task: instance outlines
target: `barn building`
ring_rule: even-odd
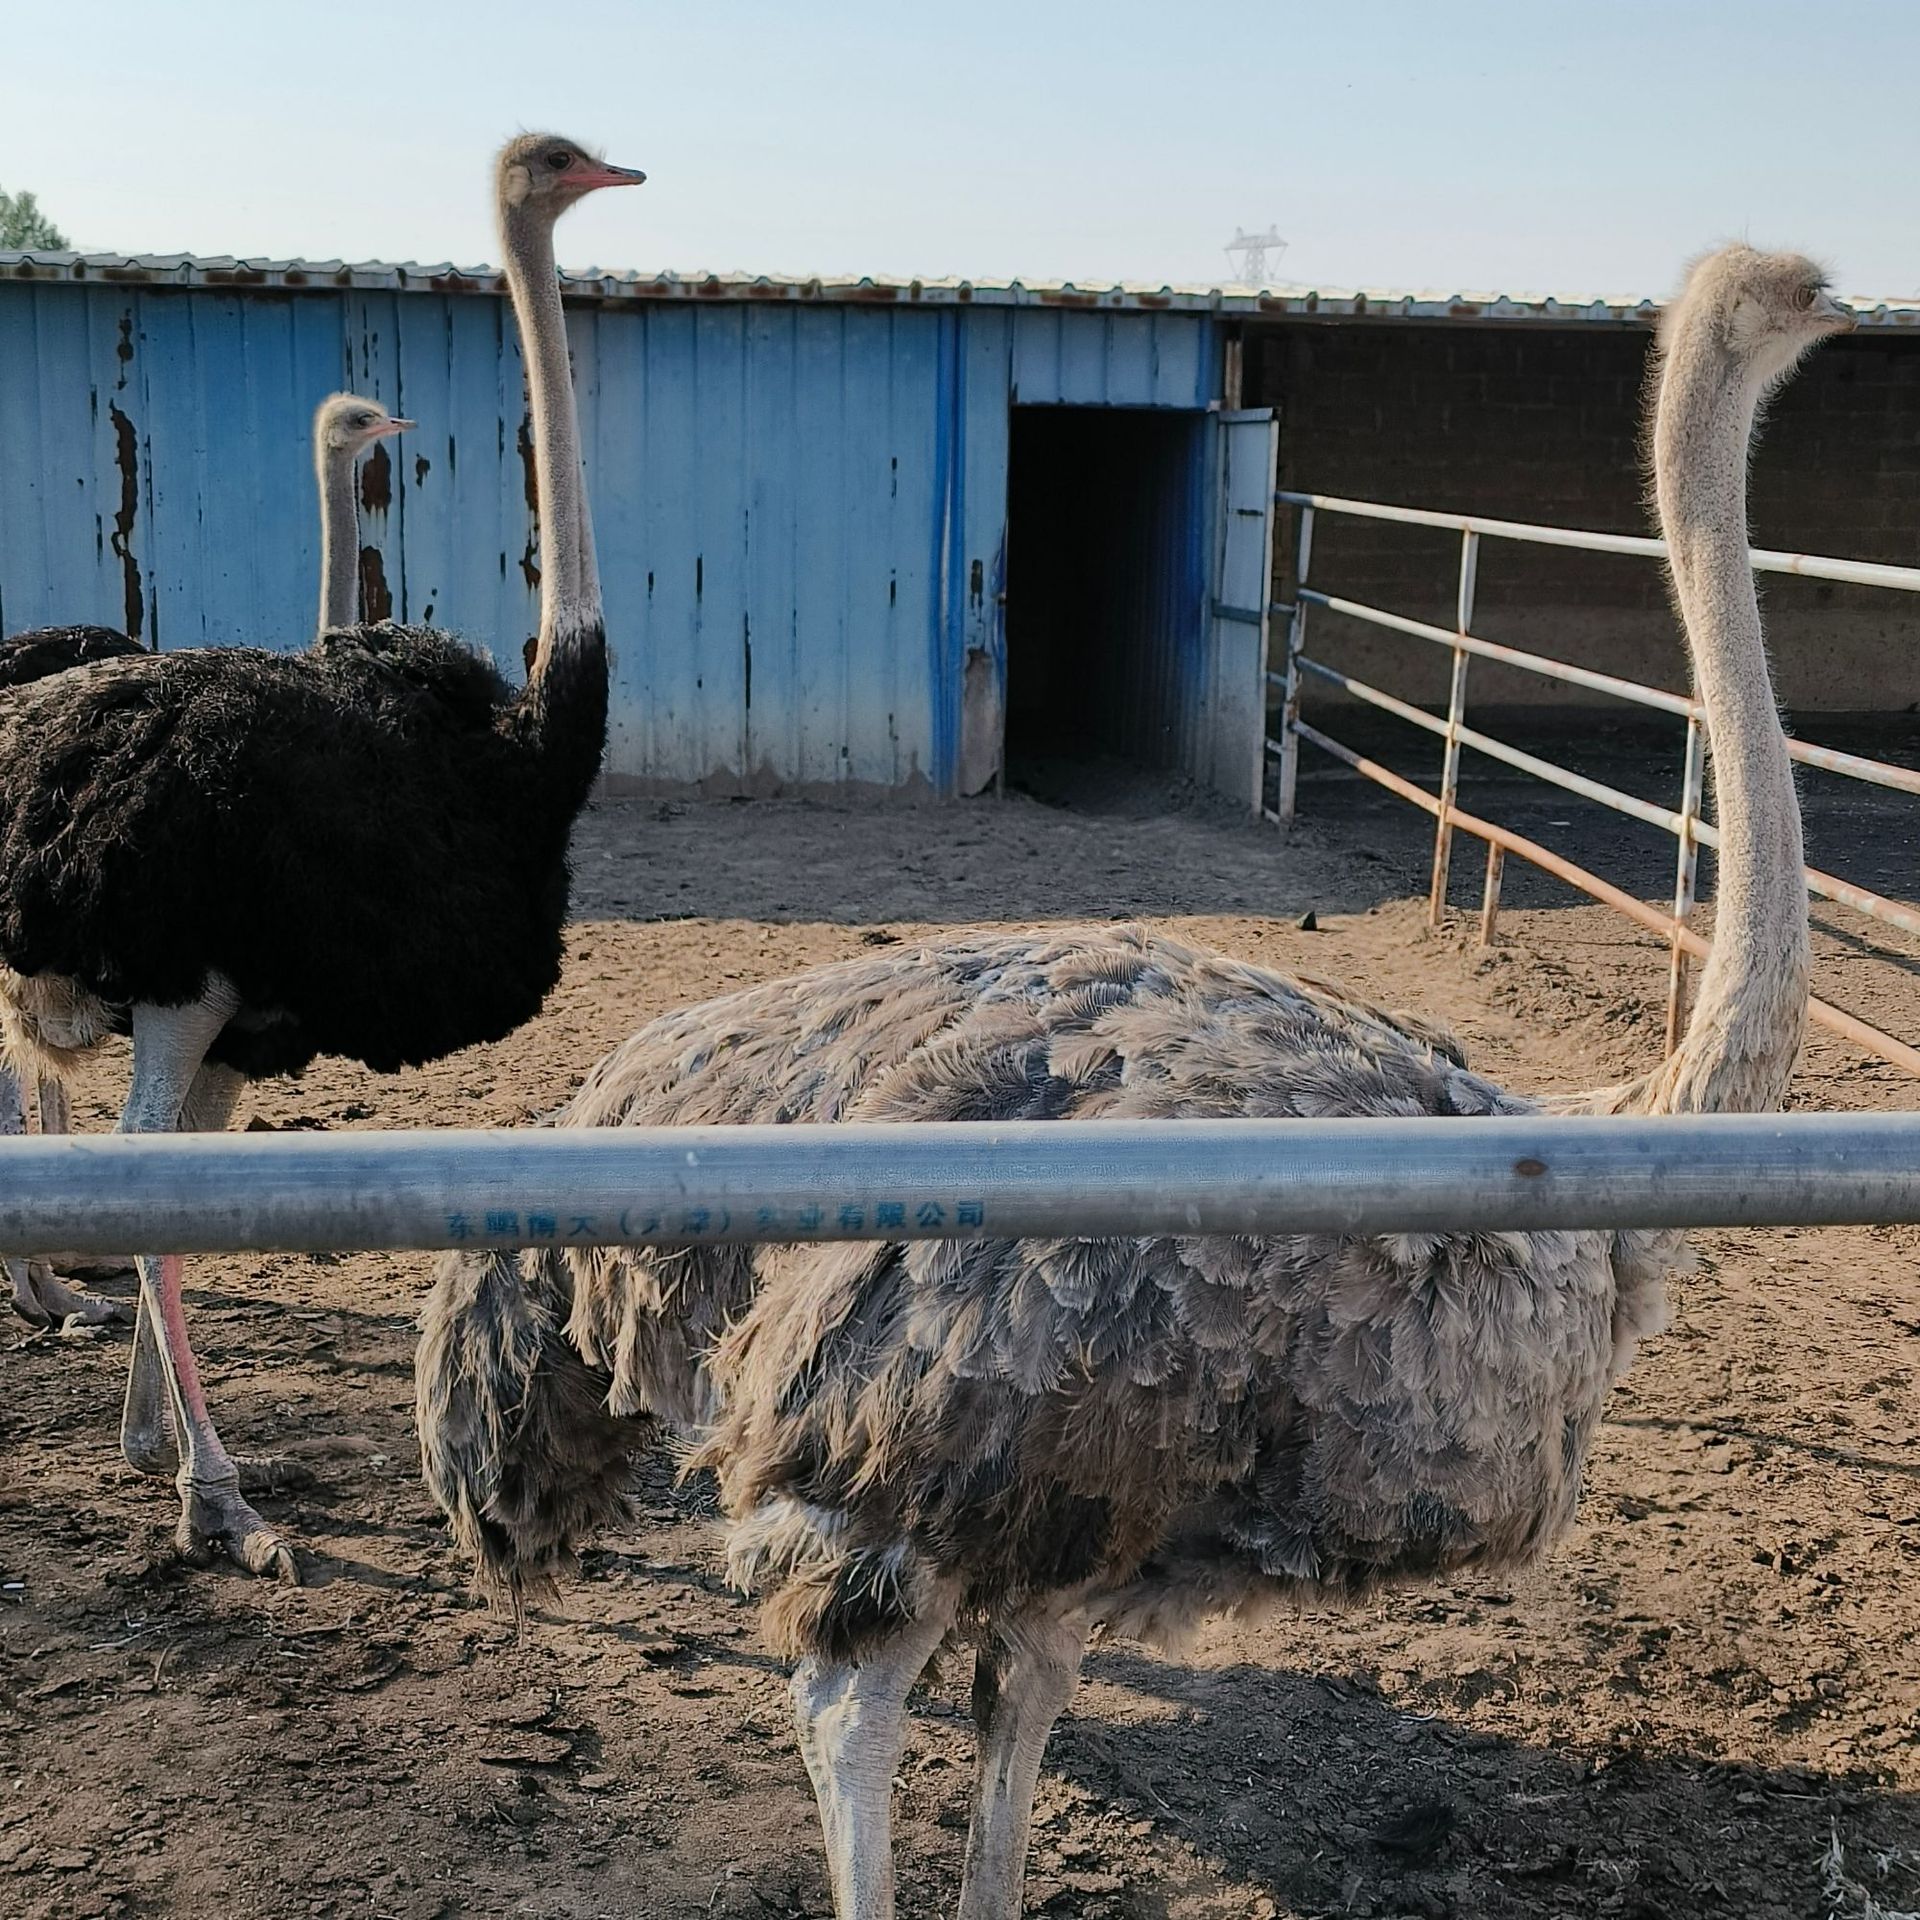
[[[614,791],[965,796],[1068,746],[1175,770],[1251,803],[1261,780],[1269,601],[1286,595],[1287,543],[1273,485],[1619,531],[1645,531],[1635,436],[1652,304],[592,274],[565,283],[615,668],[607,778]],[[488,647],[512,674],[535,622],[538,546],[518,349],[500,279],[489,270],[194,259],[0,255],[0,632],[58,619],[120,624],[150,645],[306,644],[319,562],[307,433],[317,398],[344,383],[422,423],[363,469],[363,581],[371,611],[449,626]],[[1820,356],[1783,399],[1756,490],[1766,544],[1907,561],[1920,543],[1920,310],[1888,305]],[[1478,631],[1637,677],[1671,682],[1682,669],[1656,570],[1583,554],[1516,548],[1482,579]],[[1789,705],[1883,710],[1920,700],[1920,661],[1906,599],[1793,581],[1777,591],[1772,620]],[[1352,521],[1322,530],[1313,571],[1353,598],[1450,621],[1454,543],[1423,530]],[[1358,626],[1334,640],[1352,671],[1424,702],[1445,701],[1446,658]]]

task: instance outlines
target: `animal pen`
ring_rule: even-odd
[[[1272,612],[1285,620],[1284,669],[1266,676],[1281,700],[1278,736],[1266,739],[1276,798],[1265,817],[1284,825],[1297,817],[1300,745],[1309,744],[1434,817],[1428,914],[1437,927],[1446,913],[1453,836],[1462,831],[1484,842],[1486,855],[1478,938],[1486,946],[1496,938],[1505,856],[1522,858],[1668,941],[1670,952],[1664,1044],[1670,1054],[1684,1028],[1689,961],[1705,956],[1708,943],[1691,928],[1699,847],[1718,848],[1719,832],[1703,815],[1707,744],[1699,699],[1484,639],[1472,633],[1480,544],[1487,539],[1663,560],[1667,547],[1659,539],[1506,521],[1281,489],[1275,498],[1297,515],[1291,600],[1273,603]],[[1663,807],[1571,770],[1466,724],[1470,664],[1476,658],[1674,716],[1685,724],[1677,804]],[[1527,836],[1460,808],[1458,801],[1462,749],[1476,752],[1675,837],[1677,856],[1672,910],[1666,914]],[[1449,630],[1311,584],[1315,524],[1319,514],[1439,529],[1459,534],[1455,625]],[[1305,652],[1312,607],[1447,649],[1451,656],[1450,696],[1444,718]],[[1310,684],[1328,685],[1443,742],[1437,793],[1360,753],[1303,716],[1304,694]],[[1848,583],[1906,594],[1920,593],[1920,569],[1756,548],[1750,557],[1757,572]],[[1920,796],[1920,772],[1788,737],[1788,753],[1800,764],[1880,788]],[[1920,910],[1808,866],[1808,891],[1903,932],[1920,934]],[[1813,1021],[1882,1059],[1920,1076],[1920,1049],[1816,997],[1808,1007]]]
[[[857,811],[778,839],[808,809],[605,808],[587,820],[574,898],[591,934],[554,1022],[479,1066],[379,1082],[322,1066],[298,1090],[263,1089],[260,1119],[272,1131],[0,1141],[0,1245],[322,1251],[314,1262],[211,1261],[203,1282],[210,1360],[249,1437],[297,1432],[321,1467],[324,1494],[287,1496],[299,1535],[334,1557],[334,1577],[304,1593],[205,1589],[160,1574],[126,1549],[145,1530],[105,1439],[116,1399],[110,1353],[48,1339],[10,1359],[8,1410],[31,1440],[17,1452],[49,1521],[21,1534],[16,1647],[32,1649],[35,1687],[16,1690],[23,1776],[49,1788],[0,1838],[24,1884],[50,1843],[86,1838],[77,1787],[102,1788],[98,1869],[140,1879],[139,1904],[169,1887],[198,1906],[381,1912],[602,1912],[642,1903],[675,1913],[818,1910],[785,1812],[795,1756],[767,1732],[785,1696],[777,1675],[741,1647],[738,1614],[698,1544],[711,1515],[691,1502],[639,1514],[585,1569],[593,1617],[518,1640],[482,1628],[460,1600],[439,1517],[405,1494],[413,1400],[402,1391],[417,1304],[411,1263],[341,1254],[361,1249],[1162,1236],[1550,1232],[1558,1228],[1920,1221],[1920,1115],[1840,1112],[1639,1120],[1518,1114],[1403,1120],[693,1128],[525,1127],[597,1038],[712,990],[712,973],[773,975],[820,958],[809,941],[858,954],[978,895],[876,899],[849,848],[873,850]],[[1863,1340],[1866,1313],[1895,1290],[1912,1233],[1837,1236],[1877,1269],[1853,1321],[1839,1260],[1818,1261],[1817,1311],[1805,1313],[1805,1266],[1792,1240],[1752,1259],[1773,1289],[1750,1314],[1751,1338],[1724,1307],[1737,1261],[1713,1260],[1688,1320],[1709,1330],[1670,1343],[1666,1387],[1652,1369],[1613,1402],[1581,1531],[1546,1590],[1518,1597],[1483,1580],[1330,1628],[1301,1619],[1277,1643],[1229,1642],[1219,1667],[1157,1677],[1125,1655],[1104,1654],[1052,1754],[1091,1917],[1115,1887],[1221,1883],[1209,1913],[1410,1909],[1614,1913],[1646,1887],[1648,1911],[1779,1911],[1748,1898],[1753,1882],[1800,1887],[1810,1832],[1837,1862],[1883,1859],[1911,1832],[1910,1801],[1873,1794],[1848,1763],[1781,1774],[1770,1734],[1727,1737],[1718,1670],[1770,1666],[1776,1647],[1804,1646],[1759,1690],[1823,1670],[1831,1641],[1849,1635],[1845,1731],[1892,1738],[1906,1664],[1889,1631],[1877,1640],[1860,1624],[1870,1598],[1899,1616],[1899,1560],[1863,1575],[1838,1627],[1811,1602],[1775,1632],[1771,1608],[1802,1603],[1797,1516],[1857,1481],[1866,1500],[1903,1492],[1870,1450],[1905,1414],[1887,1388],[1898,1365]],[[846,637],[876,614],[870,600],[818,642],[833,577],[852,605],[856,573],[830,577],[819,598],[777,597],[777,537],[826,540],[787,447],[687,509],[701,538],[670,547],[675,592],[666,604],[642,554],[607,554],[627,626],[615,712],[675,701],[671,740],[615,718],[627,778],[637,767],[701,766],[708,791],[773,791],[753,783],[763,763],[780,768],[840,765],[842,786],[958,795],[1035,749],[1055,708],[1093,668],[1066,567],[1021,580],[1034,527],[1067,526],[1082,482],[1101,504],[1064,547],[1078,570],[1124,539],[1165,599],[1126,637],[1095,738],[1152,764],[1184,765],[1180,734],[1131,735],[1169,632],[1190,650],[1171,669],[1238,688],[1199,735],[1219,749],[1210,774],[1242,814],[1262,804],[1276,423],[1258,406],[1237,408],[1228,354],[1181,392],[1206,404],[1118,406],[1013,399],[1038,392],[1097,394],[1098,378],[1127,373],[1143,315],[1001,310],[1018,357],[1053,326],[1077,371],[1050,388],[1040,373],[1006,392],[1005,579],[983,566],[975,627],[971,516],[903,458],[898,519],[877,551],[919,557],[872,598],[902,609],[897,707],[862,708],[884,668]],[[483,396],[425,474],[396,466],[389,505],[370,509],[372,563],[396,607],[420,611],[441,511],[436,488],[472,485],[510,541],[469,582],[478,622],[510,666],[522,631],[532,532],[518,484],[514,394]],[[720,396],[712,402],[754,448],[750,397],[771,343],[818,349],[836,330],[850,358],[859,305],[666,294],[646,321],[575,295],[576,360],[604,399],[637,333],[660,349],[646,376],[680,405],[678,351],[660,343],[712,325]],[[139,438],[131,521],[117,532],[114,498],[92,549],[102,609],[130,577],[152,611],[184,546],[148,542],[184,443]],[[1270,924],[1245,936],[1260,957],[1314,964],[1358,929],[1401,948],[1401,971],[1359,983],[1381,1006],[1436,969],[1410,913],[1295,936],[1269,896]],[[383,371],[398,326],[426,379],[442,377],[424,342],[442,324],[482,332],[487,301],[370,288],[378,321],[352,335]],[[1363,1886],[1399,1878],[1394,1846],[1435,1789],[1461,1811],[1444,1884]],[[326,317],[353,289],[285,293],[242,316],[249,327],[314,329],[316,368],[342,337]],[[958,1843],[934,1826],[930,1794],[902,1795],[902,1816],[940,1847],[909,1909],[930,1912],[950,1895]],[[934,846],[955,818],[1010,865],[1008,828],[1035,809],[949,809],[898,828]],[[1195,809],[1222,874],[1283,851],[1277,838]],[[780,846],[809,891],[758,895],[717,849]],[[609,447],[616,410],[588,414],[601,513],[639,504]],[[1658,1555],[1640,1588],[1621,1575],[1683,1504],[1657,1549],[1701,1562],[1716,1580],[1709,1605]],[[966,1710],[935,1704],[902,1764],[947,1763]],[[198,303],[215,343],[232,317],[202,288],[152,293],[153,326],[185,325],[167,301]],[[66,534],[61,511],[22,520],[0,472],[0,544]],[[1826,1379],[1773,1373],[1778,1346],[1846,1349]],[[886,338],[966,338],[961,318],[893,312]],[[1735,1483],[1682,1478],[1735,1454],[1704,1423],[1734,1436],[1759,1470]],[[114,330],[103,331],[103,408],[133,417],[139,373],[112,387]],[[723,819],[731,837],[684,844],[697,892],[675,893],[671,865],[680,834]],[[1468,729],[1464,710],[1450,722],[1457,776],[1443,831],[1475,830],[1458,808],[1459,753],[1496,734]],[[882,461],[834,441],[825,471],[894,484]],[[980,918],[1057,914],[1056,896],[987,895]],[[903,382],[918,433],[968,407]],[[818,913],[822,869],[832,873],[839,925],[786,925],[789,900]],[[1159,1858],[1163,1833],[1220,1851],[1198,1872]],[[1752,1419],[1737,1393],[1766,1408],[1805,1402],[1783,1436]],[[188,502],[232,498],[217,476],[166,501],[177,528]],[[1899,1508],[1864,1517],[1875,1550],[1895,1551]],[[1046,856],[1060,868],[1086,845],[1051,818]],[[1102,1719],[1125,1713],[1139,1725],[1111,1767]],[[1195,891],[1140,911],[1203,915],[1218,908]],[[1458,668],[1469,621],[1426,650]],[[648,761],[663,739],[727,756]],[[796,625],[767,648],[768,604],[791,607]],[[1425,1682],[1436,1621],[1454,1658]],[[905,715],[897,758],[870,722]],[[167,1842],[122,1830],[153,1807]],[[738,508],[737,545],[705,541]],[[600,863],[632,862],[617,899]],[[1787,1748],[1819,1760],[1820,1726]],[[1458,1023],[1477,1052],[1505,1038]],[[1023,629],[1022,606],[1064,610]],[[728,358],[729,329],[760,345]]]
[[[1353,499],[1441,497],[1482,511],[1533,493],[1592,512],[1572,525],[1636,524],[1636,403],[1653,302],[1486,297],[591,272],[563,277],[614,655],[606,781],[613,791],[966,798],[1063,749],[1182,775],[1253,808],[1262,789],[1274,486]],[[420,419],[419,430],[362,471],[362,576],[371,615],[458,625],[516,674],[539,579],[519,351],[492,268],[145,256],[4,254],[0,266],[0,628],[82,617],[122,627],[148,646],[303,642],[315,552],[304,436],[314,396],[344,382]],[[1920,429],[1914,308],[1864,308],[1858,334],[1805,374],[1777,411],[1760,508],[1904,553],[1901,450]],[[1914,699],[1912,646],[1854,608],[1843,608],[1826,672],[1783,669],[1788,706]],[[1578,606],[1545,589],[1534,611],[1565,651],[1635,680],[1669,626],[1658,604]],[[1843,422],[1854,458],[1839,466],[1806,422]],[[1579,411],[1575,443],[1547,433],[1564,401]],[[1418,705],[1444,702],[1445,680],[1396,689]]]
[[[1067,732],[1140,765],[1172,767],[1281,822],[1293,818],[1303,740],[1434,816],[1430,916],[1442,914],[1456,832],[1487,844],[1480,934],[1494,937],[1505,856],[1527,859],[1668,941],[1667,1047],[1683,1022],[1698,848],[1718,843],[1703,806],[1704,731],[1694,698],[1473,633],[1481,542],[1659,558],[1660,542],[1275,486],[1283,444],[1332,445],[1311,418],[1370,352],[1380,392],[1444,338],[1447,361],[1558,341],[1635,352],[1651,327],[1652,303],[1284,294],[590,273],[563,278],[616,654],[607,772],[616,791],[980,793]],[[379,449],[364,472],[361,570],[370,613],[459,618],[510,668],[532,617],[538,530],[527,501],[519,352],[489,269],[17,254],[0,262],[0,410],[10,425],[0,473],[0,627],[49,619],[57,580],[64,615],[116,620],[153,647],[302,635],[312,532],[299,444],[310,396],[345,377],[422,417],[398,462]],[[1683,722],[1678,798],[1662,806],[1573,772],[1468,723],[1468,664],[1473,658]],[[1673,835],[1678,848],[1670,912],[1459,804],[1461,754],[1479,753]],[[1315,515],[1448,531],[1460,542],[1451,629],[1328,588],[1312,570]],[[1314,607],[1445,650],[1452,671],[1444,715],[1306,651]],[[1441,741],[1437,792],[1360,754],[1302,710],[1309,685],[1334,689]],[[1911,594],[1920,569],[1761,550],[1760,569]],[[1793,741],[1802,763],[1905,794],[1920,793],[1920,772]],[[1814,893],[1917,934],[1920,911],[1810,868]],[[1917,1074],[1920,1049],[1818,1000],[1815,1020]],[[1290,597],[1272,598],[1276,505],[1298,515]],[[1893,352],[1911,312],[1885,307],[1862,316]],[[211,562],[231,551],[275,554],[271,570]],[[208,408],[208,396],[237,382],[245,407]],[[1272,619],[1286,622],[1278,672],[1268,653]]]

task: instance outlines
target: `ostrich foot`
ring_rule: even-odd
[[[308,1487],[314,1478],[307,1464],[284,1455],[230,1455],[239,1492],[271,1495]],[[123,1435],[122,1455],[135,1470],[151,1477],[176,1477],[180,1467],[179,1453],[169,1424],[134,1435]]]
[[[253,1574],[291,1585],[301,1584],[298,1566],[289,1542],[258,1515],[242,1496],[238,1478],[211,1482],[183,1479],[181,1483],[182,1515],[174,1537],[177,1550],[188,1563],[204,1567],[222,1555]]]
[[[55,1275],[50,1264],[42,1260],[9,1258],[5,1263],[12,1290],[13,1311],[31,1326],[54,1330],[67,1335],[90,1335],[112,1326],[132,1323],[134,1311],[133,1303],[102,1298],[68,1286]]]

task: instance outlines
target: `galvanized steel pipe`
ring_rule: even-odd
[[[1278,490],[1274,499],[1283,504],[1341,515],[1468,532],[1485,537],[1632,556],[1666,558],[1666,541],[1648,536],[1615,535],[1570,528],[1408,508],[1312,493]],[[1750,561],[1755,570],[1920,593],[1920,568],[1768,549],[1750,549]]]
[[[67,1137],[0,1141],[0,1248],[200,1252],[708,1242],[1312,1232],[1333,1233],[1920,1221],[1920,1113],[1858,1115],[1030,1123]]]

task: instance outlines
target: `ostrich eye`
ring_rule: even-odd
[[[1802,311],[1810,310],[1815,303],[1819,289],[1810,283],[1796,289],[1795,304]]]
[[[573,156],[565,149],[553,149],[546,154],[545,161],[550,170],[557,172],[565,171],[572,163]]]
[[[356,425],[363,428],[374,425],[374,415],[363,413],[356,416]]]

